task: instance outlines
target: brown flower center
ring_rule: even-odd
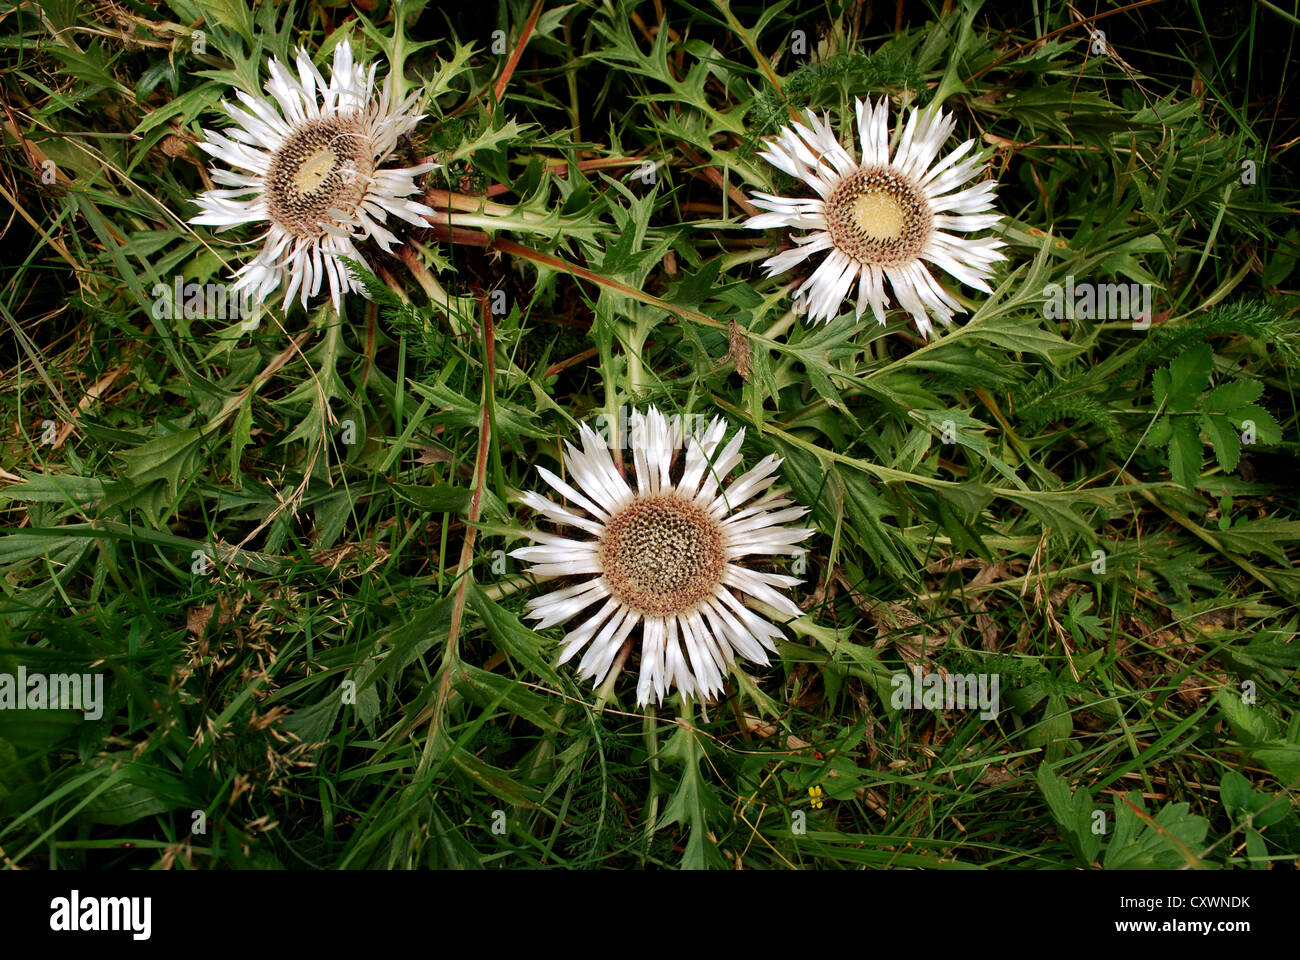
[[[724,574],[725,562],[721,525],[698,506],[685,499],[672,494],[640,496],[610,519],[599,545],[604,576],[616,599],[642,615],[669,616],[689,611],[711,595]]]
[[[267,179],[268,206],[271,219],[295,237],[314,238],[324,235],[326,226],[337,222],[337,217],[328,211],[335,210],[347,217],[352,215],[366,195],[369,179],[376,168],[370,142],[356,122],[346,119],[326,119],[312,122],[295,130],[272,160]]]
[[[920,252],[932,229],[933,219],[929,204],[921,190],[908,178],[886,166],[864,167],[845,178],[826,201],[826,214],[829,233],[836,248],[863,264],[882,266],[896,266],[913,260]]]

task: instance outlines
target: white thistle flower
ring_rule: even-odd
[[[684,464],[676,482],[670,476],[682,431],[652,406],[646,416],[635,410],[628,420],[635,480],[631,485],[615,466],[607,444],[586,423],[580,427],[581,451],[566,441],[565,465],[574,486],[539,465],[540,476],[571,504],[566,508],[530,490],[522,495],[523,504],[554,521],[591,535],[583,540],[529,530],[535,545],[516,549],[510,555],[530,563],[530,574],[588,578],[530,600],[527,616],[539,631],[566,621],[598,602],[598,610],[564,638],[561,664],[586,647],[578,672],[599,686],[634,627],[641,626],[641,659],[636,703],[648,705],[652,689],[659,704],[674,685],[685,695],[710,700],[723,690],[723,679],[738,654],[765,666],[782,630],[743,604],[737,594],[747,594],[790,618],[804,614],[781,590],[801,582],[795,577],[749,569],[736,562],[747,556],[796,555],[813,529],[781,526],[808,513],[773,488],[781,459],[772,454],[724,487],[728,476],[740,462],[743,428],[719,451],[728,423],[717,416],[699,437],[686,435]]]
[[[337,312],[346,291],[365,292],[338,258],[349,257],[369,268],[353,241],[372,239],[387,253],[399,239],[383,225],[389,214],[421,227],[433,209],[408,197],[417,190],[416,178],[437,164],[381,170],[398,141],[424,117],[411,112],[418,93],[400,103],[393,103],[391,75],[375,98],[375,65],[356,64],[347,41],[335,47],[331,77],[328,85],[303,48],[296,53],[297,77],[274,57],[269,61],[268,99],[234,91],[244,109],[223,100],[223,106],[235,123],[224,134],[205,129],[201,148],[239,171],[212,168],[213,181],[231,189],[207,190],[193,201],[204,210],[189,222],[216,226],[219,232],[246,224],[269,222],[259,254],[235,273],[234,294],[246,291],[260,303],[285,282],[284,308],[299,292],[303,308],[326,281]]]
[[[924,260],[970,286],[989,294],[990,264],[1006,257],[997,250],[1005,244],[994,238],[971,239],[952,235],[990,228],[1002,218],[991,212],[997,182],[990,179],[956,190],[984,170],[985,160],[980,154],[967,157],[977,141],[967,140],[935,164],[934,160],[956,125],[955,117],[935,109],[913,109],[904,130],[889,142],[887,97],[876,102],[855,101],[862,160],[856,161],[834,136],[828,113],[820,120],[808,109],[808,126],[797,122],[783,128],[760,155],[784,172],[807,183],[820,199],[787,198],[756,192],[752,203],[766,212],[746,219],[746,228],[788,227],[813,231],[793,238],[796,246],[765,261],[769,277],[788,270],[817,251],[831,251],[795,294],[795,312],[807,311],[812,321],[833,319],[857,280],[857,316],[859,321],[869,304],[879,324],[885,324],[886,279],[901,306],[910,313],[923,337],[932,332],[931,315],[950,326],[953,315],[965,309],[937,282]]]

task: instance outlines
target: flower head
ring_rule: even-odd
[[[630,484],[616,467],[607,445],[587,424],[580,427],[581,450],[566,442],[564,462],[574,486],[539,465],[538,473],[572,505],[564,507],[530,490],[521,495],[524,504],[556,522],[590,535],[586,540],[529,530],[535,545],[517,549],[510,555],[529,562],[532,574],[584,578],[579,582],[530,600],[528,616],[539,630],[567,621],[599,602],[597,611],[565,636],[561,664],[586,647],[578,672],[599,685],[634,628],[641,627],[637,705],[648,704],[652,689],[658,703],[674,685],[685,695],[711,699],[723,690],[723,676],[739,654],[765,666],[782,630],[740,602],[743,593],[792,618],[803,613],[781,590],[800,582],[795,577],[749,569],[737,562],[744,557],[799,554],[798,544],[815,531],[782,525],[808,513],[773,488],[781,460],[772,454],[728,484],[727,478],[742,459],[743,427],[722,447],[728,423],[716,417],[699,436],[685,435],[685,457],[674,456],[683,432],[652,406],[646,415],[634,410],[628,423],[635,481]]]
[[[219,232],[246,224],[269,222],[259,254],[235,273],[234,293],[246,291],[260,302],[285,283],[284,308],[298,292],[303,306],[327,283],[337,311],[346,291],[365,292],[339,258],[349,257],[368,267],[354,241],[372,239],[387,253],[399,239],[383,225],[390,214],[420,227],[433,209],[408,197],[417,190],[415,178],[437,165],[382,169],[399,141],[423,117],[412,112],[417,94],[398,104],[392,101],[391,75],[375,97],[375,67],[355,63],[347,42],[337,45],[328,85],[303,48],[296,55],[297,77],[275,58],[270,59],[265,99],[234,91],[242,107],[222,102],[234,123],[224,134],[205,129],[201,149],[237,169],[212,168],[212,180],[229,188],[208,190],[193,201],[204,210],[189,222],[216,226]]]
[[[932,315],[949,326],[954,314],[965,310],[934,278],[926,261],[976,289],[989,293],[990,263],[1006,258],[998,250],[1004,243],[994,238],[971,239],[952,235],[993,227],[1002,217],[991,212],[997,182],[989,179],[958,190],[985,168],[984,157],[968,156],[976,142],[969,139],[936,163],[938,152],[953,131],[956,119],[940,110],[914,108],[895,146],[889,142],[887,98],[855,102],[862,158],[857,162],[837,140],[827,114],[821,120],[809,109],[807,126],[797,122],[783,128],[760,155],[784,172],[805,182],[818,194],[818,199],[786,198],[763,193],[754,193],[753,204],[766,212],[748,218],[744,225],[758,230],[781,226],[812,231],[792,238],[797,246],[765,260],[769,276],[784,272],[818,251],[830,253],[795,292],[796,311],[807,311],[812,321],[833,319],[857,280],[857,318],[870,306],[879,324],[885,324],[886,279],[901,306],[910,313],[923,337],[930,335]]]

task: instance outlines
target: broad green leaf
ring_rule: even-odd
[[[105,483],[101,479],[65,473],[39,473],[28,475],[24,482],[0,488],[0,501],[59,503],[80,506],[97,502],[104,496]]]
[[[1191,814],[1188,803],[1167,803],[1153,818],[1147,815],[1142,796],[1138,791],[1131,791],[1127,795],[1115,797],[1115,830],[1106,850],[1103,864],[1106,869],[1174,869],[1201,865],[1199,855],[1203,848],[1209,825],[1207,819]]]
[[[1263,383],[1247,379],[1220,384],[1205,394],[1201,404],[1202,410],[1208,413],[1228,413],[1257,400],[1263,392]]]
[[[1172,432],[1168,448],[1171,471],[1174,481],[1188,488],[1193,487],[1198,479],[1203,461],[1202,444],[1195,421],[1187,417],[1172,418]]]
[[[1251,757],[1256,761],[1266,766],[1286,788],[1293,789],[1300,783],[1300,744],[1277,741],[1251,750]]]
[[[133,449],[121,452],[119,456],[124,462],[126,476],[136,484],[145,484],[159,479],[165,480],[173,490],[179,487],[183,478],[187,478],[193,471],[197,463],[204,436],[197,427],[177,431],[152,439]]]
[[[125,825],[147,817],[183,807],[190,808],[203,805],[193,797],[189,788],[177,779],[167,775],[155,767],[140,763],[130,763],[123,767],[122,778],[90,799],[83,811],[93,822],[114,825]]]
[[[1218,464],[1225,471],[1230,472],[1235,470],[1239,460],[1241,447],[1239,435],[1227,417],[1220,415],[1209,415],[1201,417],[1201,425],[1208,435]]]
[[[1235,738],[1247,747],[1270,740],[1277,735],[1276,726],[1257,705],[1243,703],[1241,692],[1231,689],[1223,689],[1216,695],[1216,702],[1229,722]]]
[[[1203,344],[1177,356],[1170,365],[1168,372],[1169,381],[1168,390],[1168,409],[1173,413],[1189,412],[1194,408],[1198,397],[1208,384],[1213,365],[1213,352],[1210,346]]]
[[[252,48],[255,44],[254,23],[251,11],[243,0],[192,0],[210,22],[236,31]]]
[[[1247,404],[1234,409],[1228,416],[1245,434],[1253,430],[1254,442],[1266,444],[1276,444],[1282,441],[1282,429],[1274,417],[1264,408],[1254,404]],[[1243,436],[1243,442],[1247,442],[1247,438]]]
[[[1037,782],[1062,835],[1083,865],[1090,865],[1096,860],[1102,845],[1101,837],[1093,832],[1093,800],[1089,791],[1081,786],[1071,794],[1067,781],[1052,771],[1045,761],[1038,767]]]

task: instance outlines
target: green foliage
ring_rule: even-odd
[[[547,6],[498,98],[507,56],[486,46],[500,26],[513,52],[532,4],[486,8],[178,0],[165,4],[9,4],[2,22],[6,201],[14,208],[0,299],[6,330],[0,487],[0,670],[103,672],[104,714],[0,710],[0,859],[10,868],[1269,868],[1300,851],[1298,673],[1297,242],[1289,23],[1265,4],[1205,25],[1190,7],[1106,11],[1122,56],[1094,56],[1069,5],[946,5],[611,3]],[[524,604],[541,589],[508,554],[540,520],[519,503],[582,423],[648,403],[745,427],[744,464],[777,454],[791,498],[808,507],[809,551],[763,568],[802,580],[772,665],[737,664],[718,704],[634,704],[639,650],[601,691],[557,661],[567,624],[536,632]],[[348,264],[367,294],[284,311],[274,296],[258,323],[154,310],[173,282],[221,283],[257,249],[257,228],[220,234],[187,223],[210,176],[198,136],[225,123],[220,101],[263,88],[266,59],[303,47],[322,65],[342,41],[419,99],[426,121],[396,148],[401,163],[438,162],[421,184],[440,211],[428,230],[390,221],[403,244]],[[943,106],[957,119],[951,142],[989,152],[1006,254],[986,294],[935,273],[968,311],[932,340],[920,340],[904,310],[810,326],[791,311],[791,290],[818,261],[770,278],[761,265],[787,238],[740,229],[754,191],[812,195],[756,156],[760,141],[808,107],[853,141],[855,96]],[[897,707],[892,685],[911,672],[997,675],[1002,699],[995,719],[954,707]],[[1069,279],[1150,285],[1152,322],[1047,311],[1048,289]],[[1145,50],[1148,17],[1164,17],[1182,52]],[[1242,182],[1242,158],[1259,160],[1255,182]]]
[[[1153,817],[1148,814],[1140,791],[1115,796],[1114,813],[1114,832],[1107,847],[1103,865],[1108,869],[1174,869],[1200,866],[1198,852],[1202,849],[1208,832],[1209,824],[1205,818],[1192,814],[1188,803],[1182,802],[1165,804]]]
[[[762,139],[775,134],[782,125],[789,122],[791,107],[801,114],[805,110],[840,106],[843,96],[877,98],[883,92],[898,93],[909,92],[922,104],[928,101],[928,92],[915,58],[915,47],[922,36],[917,32],[889,43],[870,54],[848,51],[803,63],[783,78],[781,90],[761,90],[753,99],[747,119],[750,133],[743,149],[751,153],[760,148]]]
[[[1084,866],[1093,865],[1102,849],[1101,835],[1095,827],[1099,821],[1104,825],[1104,817],[1098,818],[1094,816],[1095,810],[1091,794],[1082,786],[1072,793],[1064,779],[1056,775],[1044,764],[1038,769],[1037,778],[1039,787],[1049,808],[1072,852]]]
[[[1261,396],[1264,385],[1256,381],[1231,381],[1209,388],[1214,360],[1213,350],[1207,343],[1178,355],[1166,369],[1157,370],[1153,377],[1154,400],[1158,409],[1167,411],[1153,425],[1148,436],[1149,444],[1167,448],[1171,472],[1175,481],[1190,488],[1197,482],[1203,461],[1202,435],[1209,439],[1219,466],[1229,472],[1235,470],[1240,459],[1242,442],[1279,443],[1282,429],[1267,411],[1253,402]]]

